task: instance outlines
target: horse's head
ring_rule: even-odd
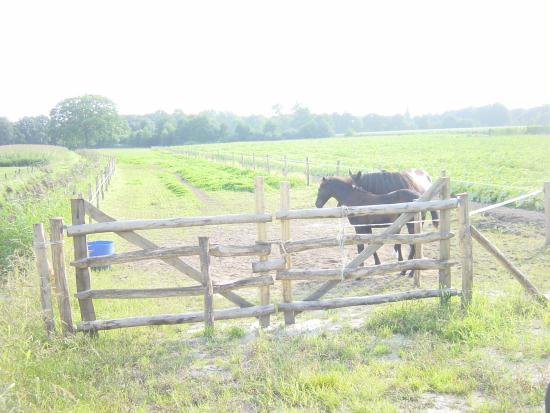
[[[325,177],[323,177],[320,184],[318,191],[317,198],[315,204],[317,208],[322,208],[333,195],[333,193],[331,189],[331,181]]]
[[[322,208],[330,198],[336,198],[339,207],[349,194],[349,192],[353,190],[352,181],[346,177],[341,177],[333,176],[335,177],[322,178],[318,191],[317,199],[315,204],[317,208]]]

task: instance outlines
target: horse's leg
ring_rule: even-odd
[[[354,226],[354,227],[356,234],[363,234],[370,233],[370,228],[366,226]],[[364,244],[357,244],[357,249],[359,255],[364,249]],[[364,263],[361,263],[360,266],[364,266]]]
[[[373,254],[374,262],[375,260],[375,265],[379,265],[381,262],[378,255],[376,251]],[[367,227],[368,234],[372,234],[372,229],[371,227]]]
[[[394,249],[397,254],[397,256],[398,262],[403,261],[402,248],[401,244],[394,244]],[[406,271],[402,271],[401,270],[400,275],[405,275],[406,273]]]
[[[410,244],[410,249],[409,253],[408,260],[412,260],[414,258],[415,254],[416,247],[415,244]],[[414,223],[407,223],[407,227],[409,234],[414,234]],[[409,277],[412,277],[414,273],[414,270],[410,270],[409,273]],[[404,275],[406,271],[402,271],[402,275]]]

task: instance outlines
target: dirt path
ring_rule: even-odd
[[[179,181],[189,189],[199,201],[201,204],[201,212],[204,214],[209,214],[223,206],[220,202],[213,199],[207,193],[191,184],[179,174],[174,174],[179,180]]]

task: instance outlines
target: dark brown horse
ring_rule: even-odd
[[[374,194],[361,189],[354,186],[350,178],[334,177],[324,178],[323,176],[318,192],[316,203],[316,208],[322,208],[330,198],[335,198],[340,206],[356,206],[399,203],[404,202],[411,202],[419,197],[419,193],[408,189],[402,189],[385,194]],[[396,220],[399,214],[391,214],[387,215],[371,215],[347,218],[353,226],[357,234],[372,234],[372,227],[387,227],[392,222]],[[400,244],[396,244],[395,248],[398,254],[398,261],[403,260]],[[411,243],[408,259],[414,258],[415,247]],[[410,234],[414,233],[414,223],[407,223],[407,229]],[[380,260],[376,251],[373,255],[376,265],[380,264]],[[364,244],[358,244],[357,247],[359,254],[364,248]],[[413,270],[408,274],[412,276]],[[403,270],[402,275],[406,273]]]
[[[431,186],[432,179],[428,173],[420,169],[412,169],[401,172],[393,172],[383,171],[364,174],[360,171],[353,175],[350,169],[349,174],[353,182],[353,184],[369,192],[376,194],[384,194],[401,189],[409,189],[422,194]],[[438,227],[438,211],[431,211],[432,222],[434,227]]]

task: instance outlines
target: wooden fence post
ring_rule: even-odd
[[[310,186],[310,170],[309,159],[310,158],[306,157],[306,182],[307,186]]]
[[[336,176],[340,176],[340,160],[337,160],[336,163]]]
[[[441,210],[440,213],[440,227],[439,227],[441,236],[447,237],[450,232],[451,223],[450,216],[450,210]],[[447,267],[439,270],[439,289],[447,289],[451,288],[451,267]],[[442,200],[450,198],[450,179],[446,174],[446,170],[441,171],[441,176],[443,183],[440,193],[440,197]],[[439,255],[440,260],[445,261],[450,260],[450,239],[447,238],[440,241],[440,251]],[[446,303],[449,298],[442,295],[441,300],[442,303]]]
[[[290,209],[289,192],[289,182],[284,181],[280,183],[281,197],[281,210],[286,211]],[[282,280],[283,294],[283,302],[292,302],[292,285],[290,280]],[[290,238],[290,221],[284,218],[281,222],[281,238],[282,242],[288,241]],[[295,324],[295,314],[292,310],[284,312],[285,325]],[[291,256],[286,253],[284,257],[285,261],[285,268],[290,270],[291,264]]]
[[[545,245],[550,245],[550,181],[544,181],[544,200],[545,220]]]
[[[461,253],[462,289],[462,306],[465,308],[471,303],[472,299],[473,277],[473,266],[472,243],[469,213],[469,198],[467,193],[458,194],[458,240]]]
[[[95,181],[95,190],[96,202],[96,206],[99,210],[99,178],[100,177],[96,176]]]
[[[264,182],[264,178],[261,176],[256,176],[254,181],[255,187],[255,212],[262,215],[265,211]],[[257,239],[259,242],[263,242],[267,241],[267,228],[266,223],[257,223]],[[270,301],[270,286],[263,286],[259,289],[261,305],[267,305]],[[268,327],[270,324],[270,315],[259,316],[259,322],[261,327]],[[267,256],[259,256],[259,261],[267,261]]]
[[[63,227],[63,218],[50,218],[50,238],[51,244],[52,262],[54,273],[56,296],[61,318],[62,329],[65,334],[74,332],[68,285],[65,265]]]
[[[47,256],[47,247],[44,232],[43,224],[33,224],[33,234],[34,250],[36,258],[36,262],[40,283],[40,298],[42,311],[42,315],[45,325],[46,332],[48,336],[55,330],[55,324],[52,306],[50,282],[50,269]]]
[[[72,225],[76,225],[85,224],[85,207],[84,200],[80,198],[76,198],[71,200]],[[75,268],[76,278],[76,283],[77,293],[91,289],[90,272],[89,268]],[[75,260],[83,259],[88,257],[87,236],[85,235],[76,235],[73,237],[74,253]],[[94,321],[96,318],[92,299],[79,299],[79,304],[82,321]],[[97,331],[91,331],[91,335],[97,335]]]
[[[213,309],[213,288],[209,270],[210,261],[209,252],[209,237],[199,237],[199,242],[200,262],[202,277],[202,283],[204,287],[204,315],[205,331],[208,333],[213,327],[214,318]]]
[[[93,204],[93,194],[92,185],[90,182],[88,185],[88,202],[92,204]],[[92,222],[92,218],[90,214],[89,219],[89,223],[91,224]]]
[[[420,212],[415,215],[414,222],[414,233],[419,235],[422,231],[422,213]],[[415,250],[414,259],[423,259],[423,243],[419,243],[415,245]],[[414,274],[414,287],[420,287],[420,270],[415,270],[413,274]]]

